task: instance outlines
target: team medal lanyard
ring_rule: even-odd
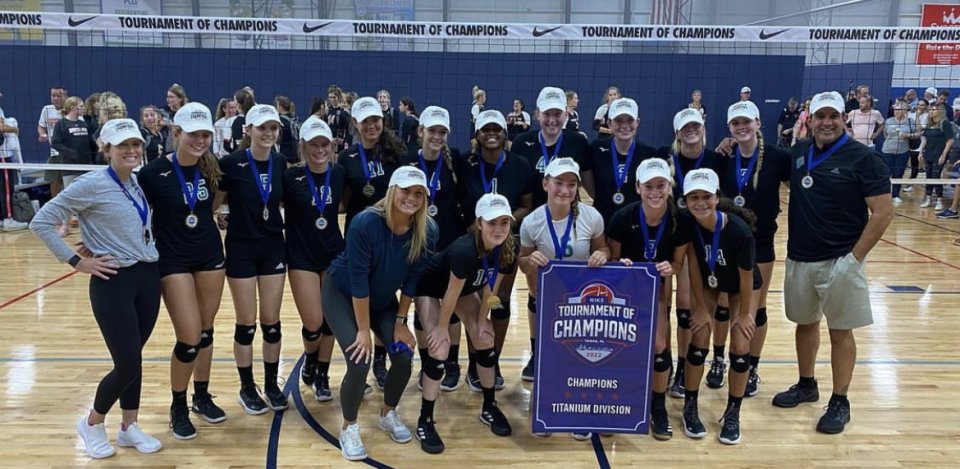
[[[367,160],[362,143],[358,145],[359,153],[366,182],[362,189],[363,195],[368,198],[372,197],[375,193],[375,189],[371,182],[372,177],[370,169],[368,166]],[[379,160],[374,160],[375,164],[379,164]]]
[[[269,214],[268,203],[272,187],[272,176],[273,170],[272,157],[272,153],[269,153],[267,161],[268,167],[267,180],[265,184],[261,181],[261,176],[253,158],[251,150],[248,148],[246,153],[249,165],[254,175],[257,186],[264,206],[262,216],[264,221],[269,220]]]
[[[842,145],[848,141],[850,135],[844,133],[842,137],[832,146],[814,161],[813,154],[815,144],[811,142],[807,157],[807,175],[804,176],[801,181],[801,186],[805,189],[811,188],[814,184],[814,180],[811,174],[813,169],[820,165],[825,160],[839,149]]]
[[[678,184],[677,184],[680,189],[681,194],[683,194],[683,189],[684,177],[682,168],[680,162],[679,151],[672,155],[676,170]],[[701,152],[694,166],[694,169],[699,169],[702,163],[705,153],[705,149],[701,149]],[[685,198],[681,196],[677,199],[678,206],[682,209],[686,208]]]
[[[719,284],[718,280],[715,274],[715,267],[718,256],[719,248],[720,234],[723,223],[723,216],[721,211],[716,211],[717,220],[710,249],[705,245],[701,228],[699,223],[696,224],[696,230],[702,246],[707,255],[706,261],[710,272],[707,280],[710,288],[716,289]]]
[[[426,162],[423,156],[422,149],[418,153],[420,166],[424,173],[428,175],[429,204],[428,209],[428,216],[435,217],[438,213],[438,208],[435,203],[435,199],[439,188],[439,179],[442,166],[442,162],[438,159],[435,171],[431,176],[427,168]]]
[[[636,144],[635,140],[631,141],[623,171],[619,171],[618,154],[615,144],[615,139],[611,139],[611,154],[613,162],[613,166],[616,186],[616,191],[612,198],[613,202],[617,205],[621,205],[625,202],[625,197],[622,192],[621,188],[628,178],[630,165],[633,157]]]
[[[735,204],[740,207],[744,207],[746,203],[746,199],[743,195],[743,191],[752,173],[758,159],[759,149],[759,145],[755,150],[751,158],[747,168],[746,174],[742,174],[741,155],[741,150],[739,146],[736,149],[736,162],[737,178],[738,194],[734,199]]]
[[[552,158],[550,157],[546,145],[541,131],[538,135],[538,137],[542,152],[542,156],[544,161],[544,168],[557,158],[559,153],[563,138],[562,130],[555,145],[555,147]]]
[[[199,219],[195,212],[195,206],[198,198],[200,177],[200,173],[199,168],[195,168],[192,189],[187,183],[180,165],[177,159],[177,153],[173,152],[171,157],[171,161],[180,184],[185,200],[190,212],[185,221],[185,225],[191,229],[198,227]]]
[[[661,218],[654,241],[651,242],[647,228],[646,219],[642,204],[640,204],[638,209],[642,235],[644,240],[644,256],[647,261],[652,261],[655,259],[659,243],[663,235],[666,224],[666,213]]]
[[[144,239],[145,243],[149,243],[149,235],[146,229],[149,213],[149,207],[145,196],[138,185],[134,183],[137,194],[142,204],[138,204],[136,200],[119,178],[112,166],[108,166],[107,171],[111,178],[121,189],[124,194],[132,203],[136,209],[140,218],[142,227],[144,234]]]
[[[494,170],[493,177],[488,181],[485,174],[485,167],[486,163],[480,157],[480,165],[481,180],[485,194],[491,193],[493,179],[495,179],[499,170],[500,170],[504,163],[505,159],[505,152],[501,151],[499,158]]]
[[[333,169],[328,162],[324,185],[318,194],[316,185],[308,165],[304,165],[304,170],[306,177],[312,196],[314,204],[318,211],[319,215],[315,222],[316,229],[323,230],[329,225],[323,214],[327,204],[327,196],[330,192],[330,182]]]
[[[562,261],[567,247],[569,243],[571,231],[573,224],[573,212],[571,209],[567,218],[567,222],[563,237],[558,240],[557,233],[553,225],[553,220],[548,205],[544,204],[544,208],[546,213],[547,223],[551,237],[554,246],[557,259]]]
[[[487,300],[487,305],[490,310],[499,309],[503,307],[501,300],[494,293],[494,289],[498,274],[498,269],[495,267],[487,279],[491,294]],[[485,272],[490,272],[488,257],[484,254],[481,258],[482,266]],[[492,250],[492,256],[495,262],[499,262],[500,247],[498,246]]]

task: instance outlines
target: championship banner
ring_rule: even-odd
[[[648,433],[652,375],[658,293],[661,278],[653,263],[640,263],[628,266],[617,263],[591,268],[584,262],[552,262],[538,272],[537,324],[538,332],[533,399],[533,433],[563,432]]]
[[[293,18],[293,0],[230,0],[230,13],[233,18],[252,19],[249,23],[250,27],[239,27],[236,32],[242,33],[233,35],[231,39],[231,46],[235,48],[266,49],[290,49],[292,45],[289,35],[263,35],[264,32],[275,33],[268,25],[277,23],[272,19]],[[239,26],[245,21],[239,20],[233,20],[221,24],[226,26],[235,23]],[[263,30],[259,30],[256,25],[263,25]],[[258,34],[242,34],[247,32],[255,32]]]
[[[42,42],[44,38],[44,32],[40,30],[7,29],[0,27],[0,41],[31,41]],[[23,12],[35,12],[41,10],[40,0],[0,0],[0,11]]]
[[[162,7],[161,0],[101,0],[101,9],[102,13],[121,15],[156,16],[162,15]],[[163,37],[161,33],[131,31],[125,30],[123,31],[107,31],[104,38],[106,45],[147,46],[163,46]]]
[[[960,43],[922,43],[918,45],[917,65],[960,65]],[[923,4],[920,25],[926,27],[938,27],[942,28],[951,27],[955,28],[960,27],[960,5],[940,4]]]

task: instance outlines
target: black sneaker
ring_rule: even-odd
[[[312,387],[315,394],[315,400],[318,402],[327,402],[333,399],[329,383],[329,376],[325,374],[320,374],[317,378]]]
[[[666,407],[654,407],[651,412],[651,431],[655,439],[664,441],[672,438],[673,434],[672,426],[669,419]]]
[[[468,367],[466,382],[469,389],[473,392],[482,392],[482,387],[480,379],[476,369],[472,369],[472,370]]]
[[[707,386],[714,389],[718,389],[723,387],[727,368],[726,362],[721,358],[715,357],[712,361],[706,377],[706,382]]]
[[[535,378],[535,370],[534,366],[535,360],[535,355],[532,355],[530,359],[524,367],[521,372],[521,381],[533,382]]]
[[[279,387],[275,384],[267,384],[266,386],[265,395],[269,403],[270,408],[275,411],[279,411],[287,409],[289,405],[287,397]]]
[[[421,444],[421,449],[425,452],[431,454],[438,454],[443,452],[445,448],[442,440],[436,431],[434,421],[430,419],[424,422],[419,422],[416,431],[415,436]]]
[[[172,430],[174,438],[181,440],[187,440],[195,438],[198,435],[195,427],[190,420],[189,415],[189,409],[184,405],[180,406],[172,405],[169,412],[170,420],[169,426]]]
[[[844,431],[845,424],[850,421],[850,408],[848,403],[844,403],[831,400],[826,408],[826,413],[820,419],[816,428],[818,432],[829,434],[838,434]]]
[[[774,406],[784,408],[793,408],[804,402],[815,402],[820,399],[816,380],[812,389],[808,389],[798,384],[793,385],[786,391],[777,394],[774,398],[772,402]]]
[[[676,369],[676,374],[670,387],[670,396],[676,398],[683,398],[685,395],[685,372],[684,367],[680,367]]]
[[[739,408],[732,406],[728,406],[723,416],[720,421],[723,425],[719,434],[718,438],[721,443],[729,445],[738,445],[740,442],[740,435]]]
[[[207,423],[220,423],[226,420],[226,414],[220,407],[216,405],[211,394],[206,393],[202,395],[194,394],[192,397],[192,411],[202,416]]]
[[[480,417],[481,422],[489,426],[494,434],[500,436],[508,436],[512,434],[512,428],[504,415],[495,402],[489,405],[484,405]]]
[[[304,364],[301,369],[301,379],[304,384],[308,386],[312,386],[316,380],[317,374],[317,364],[310,365]]]
[[[373,373],[376,380],[377,386],[381,391],[384,388],[387,375],[386,356],[378,358],[375,357],[373,363]]]
[[[759,392],[759,388],[760,380],[757,369],[752,366],[749,371],[748,379],[746,384],[745,393],[745,397],[755,397]]]
[[[440,387],[441,390],[449,392],[455,391],[461,385],[460,381],[461,375],[461,367],[459,363],[454,361],[447,361],[445,364],[445,374],[441,382]]]
[[[501,373],[499,362],[495,368],[495,390],[501,390],[505,388],[505,381]]]
[[[707,432],[699,417],[697,401],[693,400],[689,400],[684,404],[683,411],[684,434],[690,438],[699,439],[705,437]]]
[[[269,409],[266,404],[260,396],[258,387],[251,383],[250,385],[242,386],[239,395],[238,401],[245,413],[252,415],[260,415],[266,413]]]

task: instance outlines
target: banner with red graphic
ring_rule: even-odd
[[[960,65],[960,43],[920,43],[918,46],[917,65]],[[960,27],[960,5],[954,4],[923,4],[920,26],[941,28]]]

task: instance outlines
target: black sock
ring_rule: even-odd
[[[455,363],[458,362],[459,357],[460,343],[453,344],[453,342],[450,346],[448,353],[447,362]]]
[[[686,358],[681,356],[677,358],[676,373],[678,374],[684,371],[685,370]]]
[[[387,351],[386,347],[384,346],[375,345],[374,349],[375,353],[374,356],[375,360],[386,359]]]
[[[432,421],[434,417],[434,413],[435,401],[430,401],[422,397],[421,402],[421,410],[419,423],[423,423],[427,421]]]
[[[831,395],[830,402],[839,402],[847,406],[849,406],[849,401],[846,395],[839,395],[835,393]]]
[[[304,366],[312,369],[312,368],[316,366],[318,359],[318,350],[311,353],[309,352],[305,353],[305,362]]]
[[[737,397],[736,397],[732,395],[728,395],[728,401],[727,406],[730,407],[730,406],[734,407],[738,409],[740,408],[743,400],[743,396]]]
[[[799,381],[799,386],[808,389],[816,389],[817,385],[814,377],[809,377],[809,378],[800,376]]]
[[[652,392],[652,408],[660,408],[665,407],[665,402],[666,392]]]
[[[477,368],[476,361],[476,352],[468,352],[468,371],[471,371],[475,373]]]
[[[330,367],[330,363],[329,361],[325,362],[321,361],[318,360],[317,365],[318,375],[328,375],[329,367]]]
[[[253,376],[253,369],[252,365],[245,367],[237,367],[241,383],[242,386],[251,385],[255,384]]]
[[[537,339],[535,338],[530,338],[531,352],[531,354],[535,354],[537,349],[536,350],[536,345]]]
[[[208,394],[209,381],[194,381],[194,385],[195,395],[200,396],[204,396]]]
[[[723,360],[724,358],[723,359],[725,352],[725,344],[721,345],[714,345],[713,347],[714,355],[714,359],[717,360]]]
[[[495,387],[486,388],[482,388],[483,398],[483,406],[485,407],[494,403],[495,401]]]
[[[264,375],[265,381],[264,386],[269,387],[278,386],[277,380],[278,376],[279,362],[275,362],[273,363],[264,361]]]
[[[760,361],[760,357],[756,356],[750,355],[749,359],[750,363],[750,365],[753,369],[757,369]]]
[[[187,390],[181,391],[176,391],[172,390],[172,403],[174,407],[187,407]]]
[[[685,390],[684,397],[684,403],[692,401],[697,402],[698,398],[699,390]]]

